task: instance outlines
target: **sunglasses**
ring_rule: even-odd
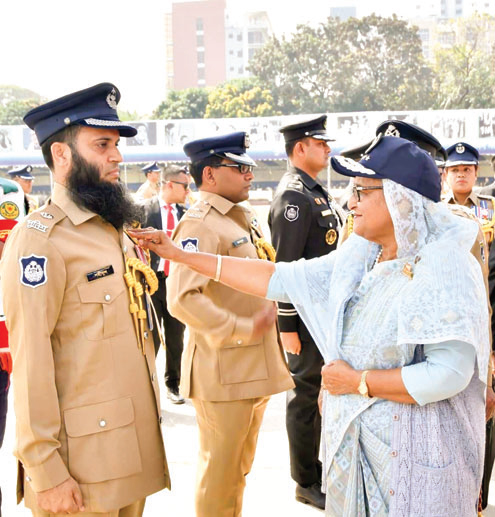
[[[185,190],[189,190],[189,183],[182,182],[173,180],[170,180],[166,181],[162,181],[158,183],[158,186],[161,187],[165,185],[167,183],[172,183],[182,185]]]

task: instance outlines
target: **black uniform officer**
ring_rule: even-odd
[[[338,235],[345,215],[323,186],[316,179],[319,172],[328,166],[330,150],[328,143],[330,139],[325,131],[326,115],[314,119],[281,128],[291,166],[281,179],[270,208],[268,220],[277,261],[291,261],[303,258],[309,259],[327,254],[337,247]],[[278,319],[283,346],[288,353],[288,362],[296,387],[288,392],[286,420],[290,451],[291,475],[297,483],[296,500],[324,509],[324,496],[321,492],[321,464],[318,458],[321,424],[317,401],[321,383],[322,357],[308,331],[292,305],[287,303],[278,303]]]

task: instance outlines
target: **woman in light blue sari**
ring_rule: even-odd
[[[487,299],[481,271],[470,251],[478,232],[475,222],[452,215],[440,201],[440,179],[433,159],[413,143],[396,137],[378,138],[360,162],[340,157],[331,159],[335,171],[354,177],[353,194],[348,204],[355,214],[353,235],[336,251],[318,259],[277,264],[186,252],[174,246],[163,233],[150,229],[134,232],[140,243],[166,258],[179,262],[241,291],[279,301],[291,301],[314,337],[326,363],[322,371],[323,405],[322,453],[327,517],[396,516],[472,517],[476,516],[484,453],[484,404],[489,352]],[[254,317],[252,344],[274,319],[273,312]]]

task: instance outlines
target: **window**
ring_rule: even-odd
[[[199,81],[203,80],[204,82],[205,78],[205,68],[203,67],[198,67],[197,72],[198,79]]]
[[[248,43],[251,44],[262,44],[263,42],[263,34],[258,31],[248,32]]]
[[[197,63],[200,64],[204,64],[205,62],[205,55],[204,51],[198,51],[197,54]]]
[[[243,36],[242,33],[239,33],[237,36],[237,41],[241,41],[243,40]]]
[[[237,52],[237,56],[240,57],[244,56],[243,55],[243,51],[241,50]]]
[[[197,47],[203,47],[204,45],[204,38],[203,34],[197,34],[196,39],[197,37]]]
[[[201,18],[197,18],[196,21],[196,31],[202,31],[204,30],[203,25],[203,19]]]

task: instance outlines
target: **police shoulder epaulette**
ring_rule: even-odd
[[[58,222],[59,222],[67,216],[59,207],[52,203],[47,203],[38,209],[30,213],[23,222],[27,230],[38,232],[48,237],[51,232]]]
[[[302,191],[303,189],[303,184],[300,178],[297,174],[293,174],[293,175],[288,176],[286,180],[286,188],[289,189],[293,190]]]
[[[495,206],[495,197],[494,197],[490,195],[484,194],[477,194],[478,198],[481,199],[491,201],[494,206]]]
[[[467,218],[472,220],[478,222],[478,220],[476,216],[466,207],[461,205],[455,204],[447,204],[447,207],[450,209],[453,214],[458,216]]]
[[[210,203],[203,201],[198,201],[192,205],[184,214],[183,218],[192,219],[203,220],[206,215],[209,211],[211,207]]]

